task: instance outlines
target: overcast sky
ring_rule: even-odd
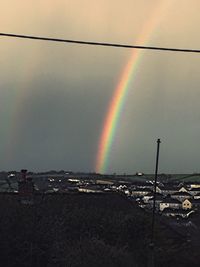
[[[0,170],[11,170],[24,168],[35,171],[41,171],[50,169],[80,171],[94,171],[99,141],[104,121],[112,95],[119,81],[123,70],[130,58],[132,51],[116,48],[92,47],[25,40],[19,40],[0,37]],[[139,171],[153,173],[155,162],[156,139],[161,137],[160,172],[187,173],[200,171],[200,72],[200,54],[192,54],[144,51],[139,64],[136,77],[131,82],[128,95],[117,128],[114,141],[108,159],[108,173],[132,173]],[[60,0],[0,0],[0,32],[47,36],[60,38],[134,44],[138,38],[143,27],[148,27],[153,15],[161,3],[169,3],[163,13],[156,12],[159,22],[151,33],[147,43],[156,46],[193,48],[200,49],[200,37],[199,33],[200,17],[200,0],[183,0],[179,1],[165,0]]]

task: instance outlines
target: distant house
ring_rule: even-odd
[[[113,183],[115,182],[108,180],[96,180],[96,184],[103,185],[107,185],[107,186],[115,184]]]
[[[170,198],[171,197],[167,197],[167,198],[163,200],[160,204],[160,211],[162,211],[167,208],[174,209],[180,209],[182,206],[182,204],[179,200]]]
[[[200,193],[200,188],[192,188],[189,192],[190,194],[194,196]]]
[[[123,191],[127,189],[127,186],[125,185],[121,185],[121,184],[115,188],[117,189],[115,190],[122,191]]]
[[[138,189],[131,190],[131,196],[134,197],[142,197],[150,193],[151,191],[151,189],[147,188],[136,188]]]
[[[156,192],[160,194],[161,194],[162,190],[161,188],[163,187],[159,186],[156,186]]]
[[[133,189],[144,188],[142,189],[147,188],[148,188],[152,190],[153,190],[153,183],[149,182],[139,181],[135,181],[132,183],[132,187]]]
[[[175,187],[171,185],[168,186],[168,185],[163,186],[165,187],[157,186],[156,191],[157,192],[162,194],[166,196],[169,195],[170,195],[178,191],[177,187]]]
[[[80,186],[78,189],[79,192],[88,193],[103,193],[103,191],[101,187],[97,185],[87,185],[85,186]]]
[[[192,200],[186,199],[182,202],[182,209],[187,210],[188,209],[192,209]]]
[[[143,199],[144,203],[148,203],[150,199],[151,200],[154,196],[154,193],[152,192],[148,193],[147,195],[143,196],[142,201]],[[156,193],[156,199],[162,198],[163,200],[163,195],[159,193]]]
[[[148,203],[150,199],[152,199],[154,196],[154,192],[151,192],[146,195],[142,197],[144,198],[142,198],[144,202],[144,203]],[[163,200],[163,195],[159,193],[156,193],[156,199],[160,197],[162,197]]]
[[[156,210],[160,210],[160,202],[161,204],[163,200],[163,196],[160,194],[156,194],[155,202],[155,206]],[[154,207],[153,206],[154,201],[154,197],[151,197],[153,198],[149,199],[148,203],[150,208]]]
[[[195,195],[194,198],[195,199],[200,199],[200,193],[199,193]]]
[[[187,182],[188,187],[192,188],[190,189],[195,188],[200,188],[200,183],[199,182],[193,183],[195,182]]]
[[[187,187],[183,186],[181,186],[178,191],[179,192],[188,192],[188,191]]]
[[[178,217],[187,218],[193,213],[195,212],[192,210],[185,210],[179,209],[173,210],[175,209],[166,208],[162,213],[162,215],[170,217]]]
[[[153,192],[151,192],[146,195],[144,195],[142,199],[144,203],[148,203],[149,201],[153,196]]]
[[[193,197],[190,193],[186,192],[176,192],[172,194],[171,193],[171,198],[176,199],[182,202],[183,201],[186,199],[189,199]]]
[[[129,189],[125,189],[123,190],[124,194],[126,194],[128,196],[132,195],[131,194]]]

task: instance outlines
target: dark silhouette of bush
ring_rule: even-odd
[[[146,267],[149,259],[149,247],[151,232],[151,213],[147,213],[142,210],[133,202],[118,194],[107,193],[109,194],[65,194],[39,195],[35,196],[35,204],[31,206],[19,204],[17,195],[5,194],[0,194],[0,258],[1,266],[8,267],[26,267],[31,266],[38,267],[65,266],[74,267],[107,266],[109,267],[128,266]],[[192,247],[192,245],[186,242],[184,236],[181,236],[167,227],[162,218],[157,217],[155,233],[156,245],[155,249],[157,266],[169,267],[197,267],[199,263],[199,247]],[[188,250],[191,256],[188,255]]]

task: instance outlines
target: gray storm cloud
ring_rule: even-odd
[[[106,114],[113,92],[120,79],[121,74],[131,55],[131,51],[122,49],[87,47],[20,40],[11,40],[7,38],[0,38],[1,63],[0,68],[0,103],[1,142],[0,161],[2,170],[27,168],[31,170],[62,169],[68,169],[82,171],[94,171],[99,139]],[[200,59],[198,55],[194,55],[156,52],[145,52],[138,68],[137,75],[130,84],[129,91],[118,126],[109,158],[108,172],[131,173],[140,170],[146,172],[154,172],[155,142],[158,137],[162,139],[160,168],[161,172],[189,172],[198,171],[199,157],[200,110],[199,101],[200,94],[199,85],[199,70]],[[159,1],[116,1],[55,1],[30,1],[21,1],[20,7],[17,1],[2,1],[0,12],[1,31],[76,39],[130,43],[134,42]],[[177,3],[171,0],[171,7],[167,10],[163,20],[154,31],[149,41],[149,45],[200,48],[200,40],[196,33],[196,27],[200,22],[200,18],[198,12],[200,5],[196,0],[192,5],[185,1]]]

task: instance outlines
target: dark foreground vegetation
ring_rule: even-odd
[[[149,248],[151,227],[151,214],[145,213],[134,204],[121,195],[109,193],[111,194],[65,194],[45,195],[45,198],[40,195],[36,196],[34,205],[30,206],[20,204],[17,195],[5,194],[0,195],[0,265],[6,267],[26,267],[30,266],[39,267],[67,267],[106,267],[143,267],[150,266],[150,252]],[[179,234],[175,231],[167,226],[160,218],[156,218],[156,246],[155,250],[157,267],[199,267],[200,259],[199,250],[199,246],[195,246],[187,240],[187,233],[183,234]]]

